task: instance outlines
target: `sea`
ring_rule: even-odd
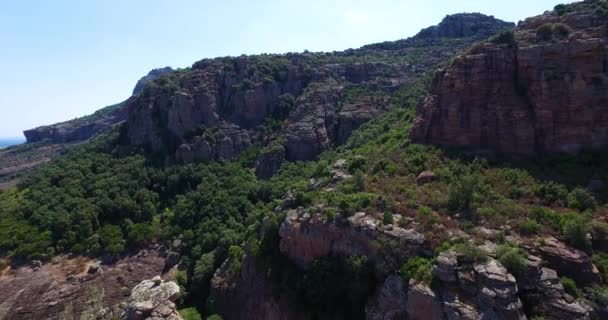
[[[3,149],[7,147],[23,143],[25,142],[25,138],[17,137],[15,138],[0,138],[0,149]]]

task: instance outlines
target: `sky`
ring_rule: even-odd
[[[67,120],[89,114],[102,107],[128,99],[137,80],[151,69],[165,66],[186,67],[203,58],[247,54],[343,50],[377,42],[406,38],[416,34],[420,29],[439,23],[445,15],[463,12],[481,12],[508,21],[516,22],[550,9],[563,1],[555,0],[400,0],[184,0],[22,0],[16,1],[0,0],[0,137],[18,137],[26,129]]]

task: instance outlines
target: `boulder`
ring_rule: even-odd
[[[258,157],[255,164],[255,173],[258,178],[263,179],[268,179],[272,177],[276,173],[277,173],[285,159],[285,150],[283,146],[276,146],[269,149],[263,151]]]
[[[165,260],[165,270],[168,270],[172,268],[180,262],[180,254],[176,252],[172,251],[168,251]]]
[[[433,268],[432,272],[433,276],[444,282],[456,282],[458,278],[457,279],[457,274],[458,262],[456,253],[452,251],[443,251],[437,258],[436,264]]]
[[[174,302],[180,297],[180,290],[178,285],[174,282],[170,281],[164,282],[158,276],[151,280],[145,280],[132,289],[127,308],[122,319],[132,320],[155,319],[182,320],[175,307]]]
[[[601,284],[602,280],[599,272],[588,255],[582,251],[568,246],[554,238],[549,238],[545,240],[545,244],[538,249],[543,259],[547,262],[549,267],[556,270],[559,275],[568,277],[574,279],[579,285],[586,286],[594,284]]]
[[[416,182],[418,185],[422,185],[438,180],[438,178],[433,171],[424,171],[418,175],[416,181]]]
[[[413,320],[436,320],[445,319],[441,302],[438,299],[434,292],[426,285],[413,282],[410,283],[407,295],[407,302],[406,306],[408,319]]]

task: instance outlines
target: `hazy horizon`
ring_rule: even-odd
[[[420,2],[390,0],[370,1],[310,1],[303,5],[301,1],[264,0],[257,2],[237,0],[223,2],[190,0],[177,2],[155,1],[72,1],[63,0],[51,2],[41,1],[0,4],[0,69],[0,95],[4,98],[0,107],[0,137],[20,138],[23,130],[76,118],[128,98],[137,80],[153,68],[168,66],[182,69],[203,58],[249,54],[312,51],[338,51],[378,42],[402,39],[415,35],[420,29],[439,23],[448,13],[479,12],[507,21],[515,22],[551,9],[557,4],[570,1],[543,0],[535,1],[514,0],[509,2],[480,0],[457,2],[434,0]]]

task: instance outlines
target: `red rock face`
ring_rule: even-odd
[[[412,141],[459,147],[478,152],[510,157],[522,157],[552,153],[577,153],[584,150],[606,150],[608,146],[608,35],[607,20],[594,15],[591,11],[582,11],[559,16],[552,12],[521,22],[515,31],[515,45],[484,43],[471,49],[464,55],[457,58],[450,67],[437,73],[433,81],[428,96],[419,104],[417,117],[411,132]],[[553,29],[551,40],[539,40],[536,32],[543,25],[551,25]],[[560,34],[557,29],[564,26],[569,29],[568,34]]]

